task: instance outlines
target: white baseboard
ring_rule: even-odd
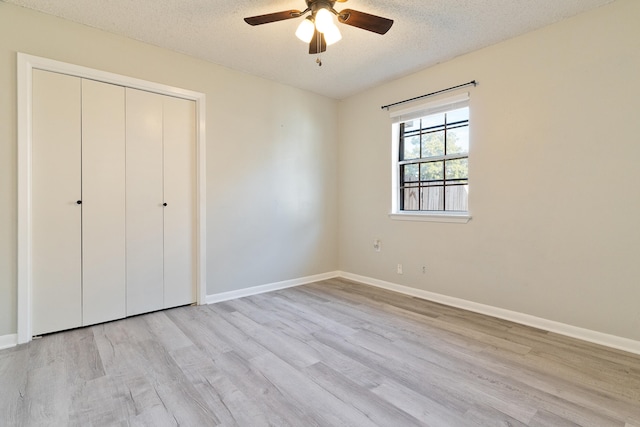
[[[17,334],[7,334],[9,335],[4,335],[0,336],[0,350],[16,346],[17,344]]]
[[[500,308],[397,284],[341,271],[336,271],[273,283],[261,285],[239,290],[206,295],[206,304],[210,304],[306,284],[338,277],[385,289],[431,301],[510,321],[574,338],[640,355],[640,342],[626,338],[599,332],[566,324]],[[17,346],[17,334],[0,335],[0,350]]]
[[[345,272],[339,272],[339,276],[343,278],[408,295],[435,302],[502,319],[555,333],[593,343],[625,351],[636,354],[640,354],[640,342],[626,338],[599,332],[562,323],[504,309],[431,292]]]
[[[262,285],[252,287],[238,290],[206,295],[206,304],[211,304],[263,293],[302,285],[315,282],[329,279],[339,277],[340,273],[336,271],[310,276]]]

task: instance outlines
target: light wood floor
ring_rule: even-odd
[[[383,426],[387,427],[484,425],[489,426],[640,426],[640,357],[519,325],[342,280],[332,280],[208,306],[179,308],[46,336],[30,343],[0,352],[0,425],[87,426],[139,425],[158,426]]]

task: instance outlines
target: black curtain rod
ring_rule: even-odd
[[[419,99],[423,98],[428,97],[442,93],[456,89],[472,85],[476,87],[477,83],[474,79],[472,81],[462,84],[444,89],[438,91],[423,95],[412,98],[397,102],[387,105],[382,106],[381,109],[387,109],[393,106],[413,101]]]

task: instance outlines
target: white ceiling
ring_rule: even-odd
[[[253,27],[242,21],[245,17],[293,9],[305,10],[305,0],[4,0],[12,3],[200,58],[218,64],[334,98],[341,99],[373,86],[550,24],[613,1],[609,0],[352,0],[334,5],[337,11],[348,8],[394,19],[394,25],[385,36],[338,23],[344,38],[321,55],[323,65],[318,67],[315,56],[307,53],[308,47],[293,35],[302,17]]]

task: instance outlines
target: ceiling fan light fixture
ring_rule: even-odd
[[[315,27],[311,17],[307,17],[301,22],[296,31],[295,34],[297,38],[306,43],[309,43],[311,40],[315,31]]]
[[[297,38],[308,44],[308,54],[319,54],[326,51],[327,46],[335,43],[342,39],[342,35],[336,24],[337,22],[379,34],[384,34],[392,27],[394,20],[351,9],[344,9],[338,12],[333,7],[336,2],[342,3],[348,0],[304,0],[307,7],[303,10],[289,10],[244,18],[245,23],[253,26],[304,17],[295,32]]]
[[[330,27],[323,33],[325,38],[326,43],[328,46],[333,44],[337,42],[343,38],[339,29],[336,25],[333,25]]]
[[[326,31],[330,31],[330,27],[335,27],[333,20],[333,15],[330,11],[323,7],[318,9],[315,15],[315,23],[316,29],[320,32],[325,33]]]

